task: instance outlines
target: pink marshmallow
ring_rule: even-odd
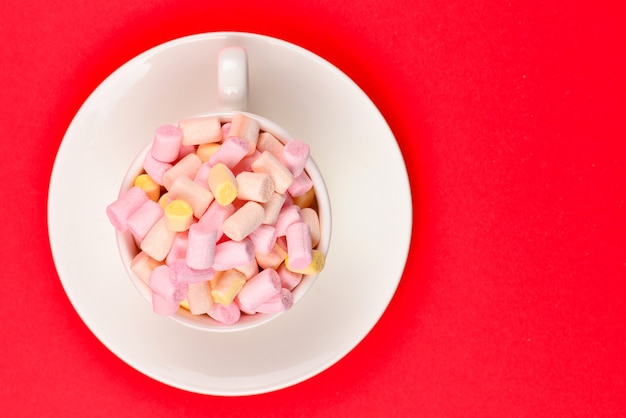
[[[252,155],[256,149],[260,128],[259,122],[257,120],[242,114],[235,114],[232,118],[228,134],[228,138],[233,137],[237,137],[246,140],[249,144],[249,149],[247,155]]]
[[[176,232],[169,230],[166,226],[165,221],[165,217],[161,217],[149,231],[140,245],[141,250],[145,252],[157,261],[164,261],[172,247],[176,234]]]
[[[222,139],[222,134],[221,125],[218,117],[214,116],[206,116],[204,117],[187,118],[179,121],[179,126],[183,134],[182,143],[184,145],[197,145],[210,142],[220,142]]]
[[[281,286],[289,290],[293,290],[301,281],[303,276],[301,273],[296,273],[291,271],[286,267],[284,263],[278,267],[277,272],[281,280]]]
[[[270,225],[260,225],[248,235],[253,245],[255,253],[259,253],[266,254],[270,252],[276,243],[277,236],[276,233],[276,228]]]
[[[263,224],[267,224],[271,225],[275,224],[279,214],[286,201],[286,195],[277,193],[273,193],[273,194],[267,202],[262,203],[265,213]]]
[[[196,149],[196,147],[192,145],[183,145],[180,147],[179,154],[177,160],[179,160],[192,153],[195,153]]]
[[[265,254],[263,253],[255,253],[255,258],[260,268],[265,269],[272,269],[276,270],[283,262],[287,256],[287,252],[279,245],[277,239],[277,244],[275,244],[271,251]]]
[[[241,312],[237,304],[233,303],[227,305],[223,305],[218,303],[214,303],[207,313],[212,318],[219,322],[227,325],[231,325],[235,323],[239,320],[241,316]]]
[[[142,241],[153,226],[163,215],[164,211],[158,203],[152,200],[148,200],[130,216],[127,221],[127,227],[137,241]]]
[[[172,278],[177,283],[194,283],[212,280],[215,276],[215,271],[213,268],[209,268],[200,270],[190,268],[186,263],[184,259],[177,259],[170,266]]]
[[[251,165],[253,172],[269,174],[274,184],[275,191],[278,193],[284,194],[293,182],[294,178],[290,170],[281,163],[274,155],[267,151],[264,151]]]
[[[164,182],[164,174],[174,166],[170,163],[159,161],[152,156],[150,151],[146,156],[143,163],[143,167],[146,172],[155,182],[161,186],[163,186]]]
[[[241,241],[226,241],[216,245],[215,252],[215,256],[213,265],[213,269],[217,271],[224,271],[248,264],[254,260],[254,252],[252,244],[248,238]]]
[[[176,200],[183,200],[191,206],[194,216],[199,219],[205,212],[213,199],[213,194],[208,189],[203,187],[195,182],[187,176],[180,176],[173,181],[170,188],[168,197],[171,201]]]
[[[301,141],[294,140],[287,143],[284,147],[280,155],[279,160],[285,167],[289,169],[294,177],[298,176],[302,173],[310,155],[310,149],[308,145]]]
[[[153,158],[162,162],[171,163],[178,159],[180,151],[182,139],[183,139],[183,133],[177,126],[171,125],[164,125],[157,128],[154,135],[153,144],[150,152]]]
[[[209,188],[208,180],[209,174],[211,170],[211,165],[207,162],[206,161],[201,167],[194,178],[194,182],[207,189]]]
[[[152,291],[153,308],[156,313],[163,315],[171,315],[177,311],[180,303],[186,296],[188,288],[186,284],[181,284],[177,283],[172,280],[170,268],[166,265],[160,265],[153,270],[149,279],[149,285]]]
[[[215,258],[215,250],[217,239],[217,231],[209,225],[198,223],[194,223],[190,228],[188,232],[188,245],[185,259],[188,266],[194,269],[206,269],[212,266]]]
[[[177,260],[185,259],[187,249],[188,237],[188,231],[181,232],[177,232],[174,239],[172,246],[166,258],[166,264],[170,266]]]
[[[244,139],[236,137],[230,137],[225,140],[220,147],[209,159],[209,163],[213,166],[219,163],[222,163],[231,169],[237,165],[248,153],[250,146],[248,142]]]
[[[313,183],[309,176],[303,171],[301,174],[294,178],[292,185],[288,188],[288,192],[291,196],[296,197],[304,195],[307,192],[313,187]]]
[[[288,257],[290,266],[298,270],[304,269],[310,265],[312,261],[312,244],[309,225],[303,222],[295,222],[288,227],[286,233]]]
[[[237,303],[246,311],[256,311],[257,308],[273,296],[279,293],[281,288],[280,278],[275,270],[271,269],[265,269],[258,274],[247,281],[237,295]]]
[[[252,170],[251,166],[253,161],[261,154],[257,149],[252,154],[245,157],[236,165],[232,169],[232,173],[238,174],[244,172],[251,172]]]
[[[275,295],[271,297],[265,302],[256,308],[256,313],[274,313],[286,311],[292,307],[294,302],[293,295],[289,289],[282,288],[280,292]]]
[[[236,177],[236,179],[238,190],[237,198],[243,200],[250,200],[263,203],[269,201],[274,192],[274,184],[269,175],[265,173],[257,173],[246,171],[239,173]]]
[[[257,150],[261,152],[268,151],[277,158],[280,158],[280,156],[284,147],[284,144],[271,134],[267,132],[260,133],[256,147]]]
[[[259,273],[259,268],[258,264],[254,258],[251,262],[245,265],[238,266],[234,268],[236,270],[240,272],[248,279]]]
[[[195,315],[199,315],[207,313],[213,305],[213,301],[210,295],[210,290],[209,281],[202,281],[204,282],[188,283],[187,299],[186,297],[188,303],[190,312]]]
[[[185,176],[192,180],[194,179],[197,173],[203,164],[199,157],[194,152],[185,156],[172,167],[163,174],[163,184],[169,191],[173,183],[178,177]]]
[[[265,216],[265,212],[261,204],[252,201],[248,201],[240,208],[225,220],[222,227],[225,235],[235,241],[240,241],[245,238],[261,224]]]
[[[293,223],[302,221],[300,214],[300,210],[299,206],[293,204],[288,206],[284,206],[281,210],[278,216],[274,225],[276,227],[277,235],[278,237],[286,235],[287,229]]]
[[[161,263],[153,259],[148,255],[141,250],[132,260],[130,266],[132,272],[142,281],[147,285],[149,285],[149,278],[153,270]]]
[[[225,219],[232,215],[235,211],[235,207],[231,204],[224,206],[220,205],[215,199],[209,206],[209,207],[202,217],[199,219],[198,223],[205,224],[210,229],[215,229],[217,233],[216,238],[218,241],[222,238],[223,232],[223,223]]]
[[[318,244],[320,240],[321,236],[321,230],[319,216],[315,210],[311,208],[302,208],[300,211],[300,215],[303,221],[309,225],[311,235],[312,247],[315,248]]]
[[[107,206],[106,211],[108,217],[110,221],[117,230],[123,232],[127,230],[128,228],[127,222],[130,217],[136,211],[146,202],[150,200],[145,192],[140,187],[134,186],[118,197],[116,201]]]

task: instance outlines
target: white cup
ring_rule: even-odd
[[[278,125],[260,116],[247,112],[248,88],[248,71],[247,54],[244,48],[236,47],[226,47],[219,51],[217,75],[218,111],[207,113],[201,116],[218,116],[223,123],[231,120],[233,115],[242,113],[260,122],[261,131],[269,132],[285,144],[295,138]],[[223,324],[206,315],[194,315],[182,306],[171,318],[189,327],[209,331],[235,331],[247,329],[265,323],[285,312],[265,314],[258,313],[253,315],[243,314],[237,323],[230,325]],[[316,248],[326,256],[330,245],[331,227],[331,211],[328,193],[322,176],[313,159],[310,157],[304,169],[313,182],[320,224],[320,240]],[[132,259],[139,251],[130,232],[118,232],[116,237],[119,252],[124,266],[134,286],[148,302],[152,303],[151,289],[130,269]],[[143,162],[152,144],[148,144],[134,160],[125,175],[120,190],[120,195],[133,186],[135,178],[143,172]],[[293,292],[294,308],[314,284],[318,275],[305,275]]]

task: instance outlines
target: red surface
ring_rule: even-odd
[[[626,59],[626,14],[618,1],[569,2],[521,1],[348,0],[339,2],[294,0],[209,2],[192,0],[45,2],[6,0],[0,6],[0,81],[3,212],[0,249],[1,289],[0,399],[4,416],[292,416],[322,417],[369,416],[618,416],[626,409]],[[345,71],[372,98],[390,124],[404,154],[412,185],[415,221],[410,256],[396,296],[378,324],[356,349],[330,369],[299,385],[269,394],[240,398],[224,398],[187,393],[149,379],[118,359],[91,334],[70,305],[56,274],[48,242],[46,218],[47,188],[55,155],[67,127],[84,100],[117,67],[144,50],[182,35],[221,30],[249,31],[278,37],[312,50]]]

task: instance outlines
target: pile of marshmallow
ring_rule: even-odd
[[[308,145],[300,141],[291,141],[284,144],[270,133],[261,130],[258,120],[237,113],[230,121],[223,123],[215,116],[191,118],[157,128],[150,149],[143,162],[143,171],[135,179],[134,184],[107,207],[107,217],[119,232],[131,232],[138,250],[131,263],[131,269],[151,290],[153,311],[162,315],[173,315],[182,306],[195,315],[207,314],[220,323],[233,324],[239,320],[242,314],[271,313],[287,310],[293,305],[293,290],[306,274],[317,274],[324,266],[324,254],[315,249],[321,237],[313,183],[304,169],[310,154]]]

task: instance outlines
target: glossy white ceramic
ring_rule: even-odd
[[[351,351],[369,332],[386,309],[402,276],[411,238],[412,224],[411,192],[403,159],[391,130],[371,100],[350,78],[325,60],[298,46],[273,38],[243,33],[209,33],[178,39],[153,48],[124,64],[101,84],[85,102],[67,130],[56,159],[49,188],[48,221],[51,248],[60,279],[73,306],[94,335],[118,357],[142,373],[171,386],[199,393],[231,396],[263,393],[293,385],[325,370]],[[128,279],[117,250],[114,233],[105,214],[105,208],[116,196],[127,168],[162,121],[172,121],[215,109],[215,61],[218,50],[229,45],[244,47],[248,51],[250,91],[247,110],[275,122],[308,144],[326,183],[333,214],[332,247],[321,275],[306,296],[288,312],[261,326],[235,333],[209,333],[186,327],[166,317],[155,315]]]

